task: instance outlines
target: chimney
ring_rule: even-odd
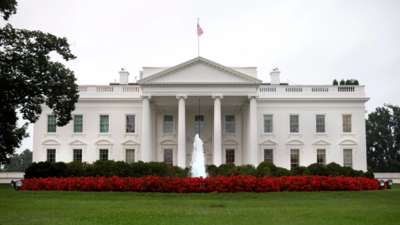
[[[120,85],[128,85],[128,82],[129,72],[124,70],[122,67],[120,72],[119,70],[120,78]]]
[[[280,72],[278,68],[276,68],[270,73],[271,79],[271,85],[280,85]]]

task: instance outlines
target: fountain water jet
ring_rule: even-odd
[[[208,176],[206,172],[205,165],[205,160],[203,148],[203,143],[201,139],[199,138],[199,134],[196,134],[193,145],[194,149],[193,149],[191,165],[191,177],[202,177],[204,178]]]

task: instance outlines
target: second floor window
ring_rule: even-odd
[[[74,118],[74,133],[82,133],[83,131],[83,116],[81,115],[75,115]]]
[[[166,116],[168,115],[164,116],[164,133],[173,133],[173,116]]]
[[[299,133],[299,115],[290,115],[290,133]]]
[[[126,115],[126,133],[135,133],[135,115]]]
[[[101,115],[100,118],[100,133],[108,133],[109,131],[109,116],[107,115]]]
[[[195,116],[195,131],[196,135],[198,133],[204,133],[204,116],[200,115],[202,116]]]
[[[235,126],[234,117],[233,115],[229,115],[229,117],[227,114],[225,121],[225,132],[228,133],[235,133]]]
[[[319,133],[325,133],[325,115],[317,115],[316,118],[316,132]]]
[[[56,116],[54,115],[48,115],[48,123],[47,132],[50,133],[55,133],[56,131]]]
[[[273,133],[273,116],[271,115],[264,115],[264,133]]]
[[[352,132],[351,115],[343,115],[343,132],[346,133],[350,133]]]

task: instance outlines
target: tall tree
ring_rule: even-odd
[[[25,149],[21,154],[13,154],[10,158],[10,163],[5,165],[4,167],[4,171],[7,172],[25,172],[25,171],[32,163],[32,151],[29,150],[29,149]]]
[[[61,55],[65,61],[76,59],[76,58],[70,51],[69,45],[66,38],[60,38],[48,33],[44,33],[40,31],[30,31],[22,29],[15,29],[8,23],[4,28],[0,28],[0,163],[5,163],[9,162],[9,158],[20,145],[23,138],[30,136],[26,132],[28,124],[18,127],[18,120],[17,111],[19,110],[22,114],[24,119],[34,124],[38,119],[42,111],[42,105],[46,104],[50,108],[57,117],[57,126],[65,126],[72,119],[71,112],[75,109],[75,105],[79,97],[77,89],[76,79],[73,72],[60,63],[51,61],[49,54],[55,52]],[[12,11],[0,8],[0,13],[4,13],[6,21]],[[12,6],[16,6],[16,1],[9,1]]]
[[[400,110],[399,106],[390,105],[385,103],[385,107],[378,107],[375,112],[370,113],[366,122],[367,153],[367,161],[369,170],[376,172],[400,172]]]

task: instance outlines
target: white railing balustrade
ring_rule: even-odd
[[[355,88],[353,87],[338,87],[338,92],[354,92],[355,90]]]
[[[113,87],[96,87],[96,91],[99,92],[113,92]]]
[[[313,87],[312,90],[312,92],[328,92],[329,88],[325,87]]]
[[[80,92],[87,92],[87,87],[79,87],[76,89]]]
[[[302,88],[300,87],[286,87],[286,92],[302,92]]]
[[[123,87],[123,92],[139,92],[140,90],[140,88],[138,87]]]
[[[274,87],[262,87],[258,90],[261,92],[276,92],[276,88]]]

